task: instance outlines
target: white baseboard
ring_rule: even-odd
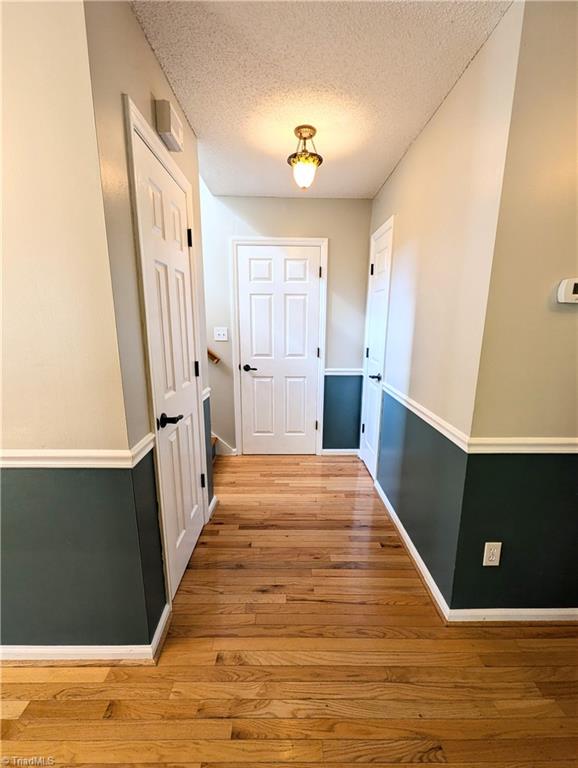
[[[219,501],[218,497],[214,495],[209,505],[208,512],[208,514],[209,522],[212,517],[213,514],[219,503]]]
[[[375,488],[386,508],[399,534],[407,548],[415,565],[425,582],[442,615],[449,621],[450,610],[447,603],[415,546],[396,513],[391,503],[377,480],[374,481]]]
[[[64,662],[81,661],[101,661],[150,662],[154,661],[159,645],[163,636],[171,614],[170,605],[165,605],[151,643],[147,645],[82,645],[44,646],[22,645],[7,645],[0,647],[0,660],[5,661],[31,662],[42,661],[60,661]]]
[[[237,456],[237,449],[231,446],[217,434],[213,432],[213,436],[217,438],[218,441],[216,447],[216,451],[217,455],[230,456]]]
[[[531,622],[557,622],[578,621],[578,608],[546,608],[542,609],[528,608],[513,609],[507,608],[499,608],[497,609],[450,609],[448,619],[451,622],[514,622],[518,621]]]
[[[557,622],[578,621],[578,608],[486,608],[464,609],[450,609],[432,576],[396,513],[385,493],[376,479],[375,488],[407,548],[413,561],[427,585],[430,592],[440,611],[447,621],[451,623],[470,622]]]
[[[358,449],[322,449],[319,455],[343,455],[358,456]]]

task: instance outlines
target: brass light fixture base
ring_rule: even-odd
[[[313,138],[316,134],[316,128],[310,125],[303,125],[297,126],[294,130],[295,135],[301,140],[309,140]]]

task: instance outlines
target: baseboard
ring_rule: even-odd
[[[322,448],[320,455],[341,455],[358,456],[358,449],[328,449]]]
[[[219,503],[219,501],[218,497],[214,495],[209,505],[208,512],[208,516],[209,520],[211,519],[213,514]]]
[[[479,623],[490,622],[578,622],[578,608],[486,608],[464,609],[450,609],[427,567],[413,543],[378,481],[376,479],[375,488],[386,508],[392,521],[396,528],[440,613],[447,622],[452,623],[475,622]]]
[[[217,434],[213,432],[213,436],[217,438],[218,441],[216,447],[216,451],[217,455],[230,456],[237,456],[237,449],[232,447],[224,440]]]
[[[82,661],[101,662],[110,662],[130,664],[153,664],[165,636],[171,614],[170,605],[165,605],[153,637],[151,643],[147,645],[68,645],[59,646],[5,645],[0,648],[0,658],[2,662],[25,664],[34,664],[38,662],[46,662],[73,663]]]
[[[519,621],[530,622],[578,622],[578,608],[545,608],[541,609],[531,608],[525,608],[515,609],[509,608],[481,609],[450,609],[448,618],[449,622],[515,622]]]
[[[386,508],[390,517],[396,528],[409,554],[421,576],[439,612],[445,620],[449,620],[450,610],[446,601],[406,530],[378,481],[374,481],[375,488]]]

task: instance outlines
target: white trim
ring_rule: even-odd
[[[359,449],[327,449],[325,448],[320,451],[321,455],[343,455],[358,456]]]
[[[398,390],[387,382],[383,382],[383,390],[422,419],[431,426],[450,440],[464,451],[468,451],[468,436],[429,410]]]
[[[325,368],[325,376],[348,376],[352,375],[361,376],[363,375],[363,368]]]
[[[153,447],[155,443],[155,437],[154,433],[148,433],[134,446],[130,449],[5,449],[0,452],[0,468],[103,468],[130,469],[135,467],[138,463]]]
[[[315,455],[321,454],[323,442],[324,381],[325,373],[327,298],[328,258],[328,238],[270,237],[241,237],[235,236],[230,239],[230,255],[229,262],[231,279],[230,285],[231,327],[233,362],[235,438],[236,445],[235,454],[243,454],[242,421],[241,383],[239,370],[240,360],[240,352],[238,292],[238,268],[237,249],[239,245],[260,245],[319,246],[322,275],[319,279],[320,290],[319,301],[319,341],[320,355],[318,359],[317,412],[316,418],[319,427],[316,433],[316,442]]]
[[[154,661],[158,648],[163,636],[171,614],[171,609],[167,603],[163,610],[153,637],[151,643],[147,645],[67,645],[44,646],[24,645],[5,645],[0,647],[0,660],[29,662],[38,661],[80,661],[87,660],[95,661],[100,660],[104,661],[117,660],[130,662],[137,661]]]
[[[230,456],[237,456],[237,449],[231,446],[223,439],[218,435],[218,434],[214,433],[211,435],[217,438],[216,451],[217,455]]]
[[[215,495],[214,495],[209,505],[209,520],[210,520],[213,514],[219,503],[219,498]]]
[[[208,386],[203,389],[202,394],[202,400],[204,401],[211,396],[211,388],[212,387]]]
[[[154,433],[151,432],[146,435],[134,446],[130,449],[131,457],[131,465],[133,469],[141,460],[154,446],[156,441],[156,437]]]
[[[578,438],[564,437],[496,437],[485,438],[477,437],[470,437],[468,441],[468,453],[476,454],[485,453],[529,453],[533,454],[552,453],[569,454],[578,453]]]
[[[470,454],[491,453],[528,453],[532,454],[549,453],[558,453],[565,454],[578,453],[578,438],[564,437],[470,437],[391,385],[386,382],[382,385],[384,391],[454,443],[465,452]]]
[[[316,455],[320,455],[323,449],[324,413],[325,367],[327,340],[327,318],[328,296],[328,238],[319,238],[321,275],[319,279],[319,334],[318,338],[320,353],[318,361],[317,392],[317,409],[316,418],[317,422],[316,447]]]
[[[442,615],[449,620],[450,610],[446,601],[406,530],[377,479],[374,483],[375,488],[399,534],[409,552],[414,564],[420,573],[426,584]]]
[[[530,622],[534,621],[547,622],[555,622],[578,621],[578,608],[522,608],[518,609],[504,608],[496,609],[450,609],[448,619],[451,622],[514,622],[519,621]]]
[[[400,520],[387,496],[376,479],[374,486],[400,536],[406,546],[415,565],[425,582],[441,613],[448,622],[500,622],[533,621],[555,622],[568,621],[578,621],[578,608],[487,608],[465,609],[450,609],[427,567]]]

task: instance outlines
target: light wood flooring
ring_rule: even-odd
[[[243,457],[217,459],[216,491],[221,501],[211,524],[206,527],[176,597],[169,635],[157,666],[4,668],[3,753],[6,757],[52,757],[57,765],[151,765],[217,768],[232,768],[241,763],[266,768],[290,764],[299,768],[339,768],[370,762],[377,768],[410,763],[446,763],[463,768],[564,768],[578,765],[578,630],[576,625],[444,626],[360,462],[351,457]]]

